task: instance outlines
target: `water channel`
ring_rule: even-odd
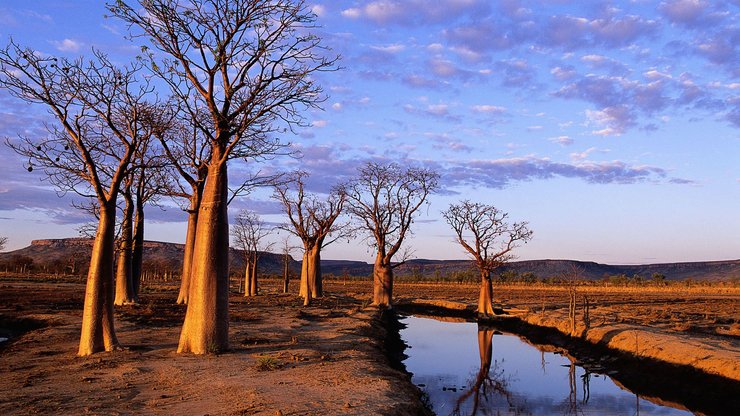
[[[407,345],[405,367],[413,375],[412,380],[427,396],[428,404],[437,415],[568,415],[690,415],[690,412],[653,403],[621,387],[608,376],[609,370],[605,368],[604,374],[592,373],[577,365],[567,356],[541,350],[514,334],[502,333],[493,328],[468,322],[445,322],[428,318],[409,316],[400,321],[406,326],[399,335]]]

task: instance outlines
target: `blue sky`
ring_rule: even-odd
[[[418,258],[464,258],[439,213],[451,203],[466,198],[496,205],[517,221],[528,221],[535,233],[533,241],[517,251],[521,259],[562,258],[612,263],[640,263],[740,259],[740,2],[687,0],[570,2],[566,1],[401,0],[321,2],[309,3],[317,15],[324,43],[342,56],[340,71],[322,75],[320,80],[329,95],[323,110],[305,114],[313,126],[286,138],[304,157],[268,162],[273,169],[301,168],[312,173],[311,187],[318,192],[353,174],[359,164],[372,160],[431,167],[440,171],[442,187],[418,222],[411,244]],[[10,1],[0,3],[0,37],[6,43],[9,36],[44,53],[79,56],[99,47],[123,63],[140,49],[123,37],[127,27],[114,19],[106,19],[102,1]],[[70,195],[60,199],[39,174],[27,172],[18,156],[2,145],[0,153],[0,234],[10,237],[9,250],[25,246],[33,239],[74,236],[76,227],[90,219],[69,206]],[[19,135],[43,135],[44,109],[20,104],[0,90],[0,135],[14,141]],[[166,210],[150,208],[146,239],[182,242],[185,231],[184,216],[175,203],[165,202]],[[362,239],[329,245],[323,257],[371,261],[372,253]],[[271,222],[283,221],[268,192],[258,192],[234,203],[233,209],[255,208]]]

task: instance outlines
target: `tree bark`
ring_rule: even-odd
[[[283,293],[288,293],[289,289],[289,255],[286,253],[284,257],[283,281]]]
[[[144,203],[140,196],[137,196],[136,203],[136,207],[134,223],[132,259],[132,271],[133,293],[134,297],[138,302],[141,283],[141,277],[143,266],[144,232]]]
[[[184,251],[180,290],[178,295],[177,304],[187,304],[189,298],[190,278],[192,273],[192,269],[194,250],[197,232],[198,219],[201,197],[200,193],[194,189],[191,198],[189,209],[187,230]]]
[[[249,288],[249,296],[257,296],[259,291],[258,285],[257,272],[257,266],[258,256],[256,252],[253,255],[251,263],[250,283]]]
[[[493,286],[491,277],[490,272],[486,271],[481,271],[481,286],[477,311],[479,315],[488,316],[494,316],[493,303]]]
[[[320,246],[314,245],[305,249],[302,262],[301,282],[300,291],[300,296],[306,297],[310,293],[309,299],[323,296],[323,289],[320,262]]]
[[[116,214],[115,197],[111,197],[112,202],[107,202],[101,206],[98,226],[91,256],[91,260],[87,278],[86,291],[83,309],[83,316],[78,356],[84,356],[103,351],[111,351],[118,348],[119,344],[115,333],[113,317],[113,267],[115,236],[115,218]]]
[[[132,270],[133,216],[134,208],[133,201],[130,195],[124,195],[125,204],[121,226],[121,232],[116,273],[116,287],[114,304],[117,305],[131,304],[137,302],[134,293]]]
[[[252,275],[253,269],[251,263],[251,255],[247,254],[247,258],[245,262],[245,267],[244,290],[244,297],[248,297],[252,296],[251,292],[252,292],[251,288],[252,282]]]
[[[178,349],[179,353],[191,352],[196,354],[215,353],[228,349],[228,297],[229,293],[228,264],[229,233],[227,208],[228,190],[228,181],[226,161],[222,159],[222,149],[214,148],[212,164],[209,168],[209,175],[204,188],[197,221],[197,235],[195,240],[187,310],[180,338]]]
[[[374,292],[373,305],[380,307],[384,307],[388,308],[392,306],[393,273],[391,265],[385,261],[382,255],[378,253],[374,266],[373,275],[374,279],[373,286]]]

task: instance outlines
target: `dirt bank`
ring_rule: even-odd
[[[385,330],[372,309],[362,309],[355,299],[340,295],[330,296],[310,307],[302,307],[298,297],[273,293],[246,300],[238,296],[231,298],[230,351],[221,355],[201,357],[175,354],[184,307],[172,304],[177,294],[173,288],[151,288],[142,295],[143,304],[117,308],[116,319],[119,339],[126,350],[80,358],[75,356],[80,327],[83,286],[78,284],[25,282],[0,280],[0,314],[8,328],[14,322],[37,323],[31,326],[15,325],[11,339],[0,348],[0,414],[98,414],[325,415],[413,415],[423,413],[418,391],[403,372],[392,368],[384,351]]]
[[[690,366],[710,374],[718,375],[740,382],[740,344],[734,339],[714,337],[689,337],[663,331],[659,329],[631,324],[614,323],[608,324],[595,324],[587,328],[582,321],[577,323],[572,336],[638,357],[649,358],[672,364]],[[565,310],[558,310],[545,313],[528,313],[520,316],[525,322],[539,326],[554,328],[566,335],[570,335],[570,324]]]

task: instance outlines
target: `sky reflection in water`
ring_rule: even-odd
[[[438,415],[503,414],[561,415],[566,414],[595,415],[689,415],[689,412],[655,404],[617,386],[608,376],[593,374],[587,375],[583,368],[573,365],[567,357],[553,353],[541,351],[514,335],[497,333],[473,323],[454,323],[410,316],[402,320],[406,327],[401,332],[401,338],[411,347],[405,351],[409,357],[403,362],[413,375],[412,381],[428,394],[433,409]],[[491,368],[485,368],[488,361]]]

